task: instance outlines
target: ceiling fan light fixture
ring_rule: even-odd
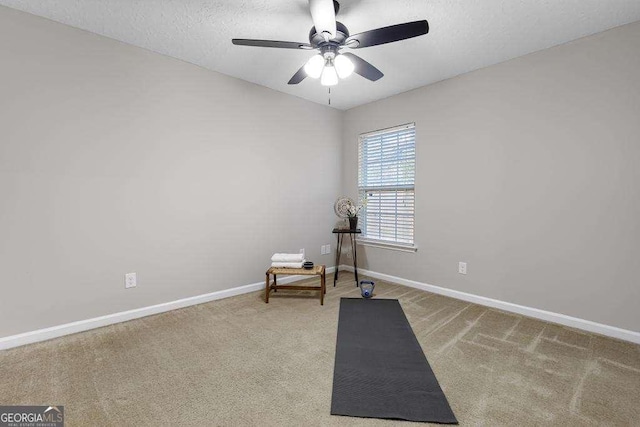
[[[335,68],[332,63],[327,63],[322,72],[321,79],[321,85],[326,86],[333,86],[337,84],[339,80],[338,75]]]
[[[354,64],[350,59],[343,55],[339,55],[334,59],[335,68],[339,78],[343,79],[349,77],[353,72],[355,68]]]
[[[319,78],[322,74],[325,61],[321,54],[317,54],[310,58],[304,66],[304,70],[308,76],[315,79]]]
[[[319,79],[323,86],[332,86],[338,84],[340,79],[344,79],[355,73],[372,82],[378,81],[385,75],[374,66],[362,58],[349,52],[340,53],[343,48],[358,49],[387,44],[409,39],[427,34],[429,30],[428,20],[421,20],[391,25],[370,30],[352,35],[343,23],[335,20],[341,6],[337,0],[307,0],[314,25],[310,30],[308,34],[309,43],[287,41],[252,39],[231,39],[234,45],[268,48],[315,50],[320,52],[311,58],[297,70],[287,83],[289,85],[296,85],[300,83],[307,77]]]

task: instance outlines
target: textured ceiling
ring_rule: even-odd
[[[430,31],[428,35],[396,43],[353,51],[379,68],[386,76],[374,83],[354,74],[331,89],[331,106],[346,109],[389,96],[624,24],[640,20],[640,0],[342,0],[338,20],[345,24],[352,34],[383,26],[421,19],[429,20]],[[289,86],[286,82],[313,53],[302,50],[257,48],[231,45],[231,38],[252,38],[307,42],[312,22],[306,0],[0,0],[1,4],[190,62],[210,69],[326,105],[328,100],[327,88],[321,86],[318,80],[306,79],[299,85]]]

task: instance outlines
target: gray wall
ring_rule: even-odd
[[[637,276],[640,269],[640,22],[629,25],[350,110],[344,122],[343,168],[344,186],[355,198],[357,181],[357,134],[409,122],[417,122],[416,231],[417,253],[406,253],[368,247],[362,248],[360,264],[374,271],[581,318],[640,332],[640,284]],[[468,275],[457,274],[458,261],[468,261]]]
[[[639,331],[640,288],[634,272],[640,268],[640,120],[640,24],[634,24],[351,110],[343,121],[339,112],[102,37],[0,6],[0,322],[0,337],[261,281],[271,252],[305,249],[312,260],[332,265],[332,255],[319,256],[319,245],[334,242],[329,231],[336,221],[331,208],[337,194],[356,194],[356,142],[358,133],[412,121],[417,123],[418,146],[416,239],[420,249],[414,254],[362,247],[360,263],[372,270]],[[123,274],[136,270],[140,286],[125,291]],[[459,260],[470,263],[467,277],[456,274]]]
[[[273,251],[296,251],[304,247],[312,260],[330,264],[332,256],[320,256],[320,245],[332,242],[333,202],[340,191],[341,116],[337,111],[118,42],[0,6],[0,337],[261,281]],[[138,272],[138,288],[124,290],[124,273]]]

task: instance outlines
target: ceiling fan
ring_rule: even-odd
[[[347,77],[354,72],[371,81],[376,81],[383,77],[383,73],[367,61],[349,52],[341,52],[345,48],[357,49],[399,41],[427,34],[429,30],[428,22],[424,20],[411,22],[389,26],[351,35],[346,26],[336,20],[336,15],[339,10],[339,3],[334,0],[309,0],[310,10],[314,24],[309,33],[309,43],[281,41],[246,39],[232,39],[233,45],[310,50],[318,50],[319,53],[310,58],[305,65],[298,70],[289,81],[290,85],[297,84],[304,80],[307,76],[315,79],[320,78],[321,84],[325,86],[332,86],[337,84],[339,80]]]

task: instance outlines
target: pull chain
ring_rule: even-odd
[[[328,105],[331,105],[331,87],[329,87],[328,90],[329,97],[328,98]]]

